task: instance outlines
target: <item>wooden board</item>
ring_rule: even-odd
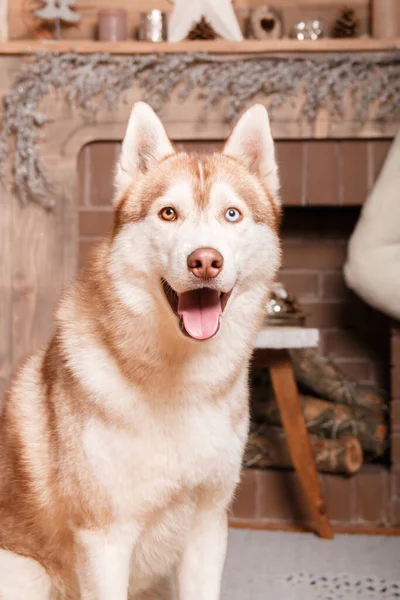
[[[12,309],[14,301],[13,294],[13,280],[15,276],[14,270],[16,250],[13,226],[13,213],[16,200],[14,195],[9,187],[2,187],[0,198],[0,407],[2,397],[15,366],[13,362],[13,349],[18,340],[13,340],[12,317]],[[0,94],[3,95],[14,79],[15,70],[20,66],[20,60],[16,58],[6,58],[6,68],[2,68],[0,82]]]
[[[56,209],[49,213],[33,203],[23,207],[9,188],[3,189],[0,200],[0,399],[13,371],[25,357],[47,340],[52,330],[52,316],[56,303],[65,284],[69,281],[76,271],[77,243],[76,176],[76,156],[69,157],[64,154],[60,124],[56,117],[55,129],[60,133],[43,140],[43,158],[46,170],[52,171],[51,178],[58,196]],[[21,64],[21,60],[16,57],[1,57],[1,94],[10,87]],[[57,108],[54,100],[49,102],[57,117]],[[68,125],[68,113],[63,122]],[[46,111],[49,107],[44,101],[43,106]],[[57,106],[64,113],[64,106]]]
[[[285,33],[288,33],[297,21],[310,18],[316,18],[323,19],[328,34],[339,9],[344,4],[342,0],[275,0],[270,3],[282,10],[285,27]],[[99,10],[110,7],[112,3],[108,0],[84,0],[77,5],[82,18],[78,26],[67,27],[63,28],[63,38],[70,39],[95,39],[96,35]],[[126,9],[128,13],[129,37],[134,38],[140,18],[140,13],[156,8],[170,13],[173,4],[168,0],[118,0],[118,7]],[[31,37],[22,17],[22,7],[25,0],[9,0],[9,39],[26,39]],[[234,0],[234,4],[241,26],[245,29],[249,11],[253,7],[261,4],[265,4],[265,0]],[[361,24],[361,32],[366,32],[368,28],[368,0],[348,0],[345,4],[356,7]]]
[[[365,52],[396,51],[400,49],[400,38],[380,40],[370,38],[341,40],[335,39],[326,39],[315,41],[300,41],[289,39],[267,41],[247,40],[242,42],[214,41],[185,41],[177,43],[162,42],[157,44],[145,42],[126,41],[122,42],[107,42],[72,40],[64,40],[60,42],[26,40],[28,41],[10,41],[6,43],[0,43],[0,55],[19,55],[30,54],[45,50],[64,53],[69,52],[75,52],[85,54],[100,52],[105,52],[116,55],[124,55],[166,53],[203,52],[237,55],[246,54],[304,52],[317,54],[321,52]],[[320,137],[325,137],[325,131],[322,129]]]
[[[331,540],[332,534],[320,483],[305,423],[289,353],[285,350],[267,350],[265,354],[266,364],[270,371],[271,381],[280,413],[291,458],[304,493],[307,499],[310,511],[316,524],[317,533],[323,538]]]
[[[12,296],[12,278],[13,260],[14,238],[12,234],[12,209],[15,202],[15,199],[9,191],[2,190],[0,201],[0,312],[0,406],[2,396],[7,385],[13,369],[12,360],[12,349],[13,345],[12,340],[11,313],[13,301]]]

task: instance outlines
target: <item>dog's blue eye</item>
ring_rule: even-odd
[[[241,214],[239,210],[235,208],[230,208],[226,211],[225,216],[226,220],[230,222],[237,222],[241,219]]]

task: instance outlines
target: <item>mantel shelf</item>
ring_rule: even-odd
[[[165,53],[206,52],[220,54],[241,54],[301,52],[369,52],[396,51],[400,50],[400,38],[390,39],[374,39],[366,37],[357,39],[324,39],[316,41],[301,41],[290,39],[285,39],[269,41],[247,40],[240,42],[231,42],[222,40],[214,41],[186,41],[175,43],[154,43],[133,41],[115,42],[104,42],[85,40],[41,41],[30,40],[12,41],[0,43],[0,55],[22,55],[36,53],[44,50],[64,53],[71,52],[86,54],[101,52],[106,52],[112,54],[150,54],[158,52]]]

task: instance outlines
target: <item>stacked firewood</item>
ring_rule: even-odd
[[[387,447],[387,406],[384,396],[377,390],[360,384],[342,373],[334,363],[313,349],[291,350],[295,375],[301,392],[300,396],[305,420],[309,433],[317,468],[322,472],[350,474],[357,472],[361,467],[364,460],[375,460],[384,455]],[[275,400],[267,369],[252,369],[251,431],[245,457],[245,466],[262,468],[273,467],[291,467],[291,461],[282,427],[279,410]]]

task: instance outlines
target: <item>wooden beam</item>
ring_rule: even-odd
[[[270,41],[246,40],[242,42],[214,41],[187,41],[175,43],[164,42],[156,43],[128,41],[122,42],[108,42],[65,40],[60,42],[46,41],[16,41],[0,43],[0,55],[20,55],[36,53],[45,50],[64,53],[71,52],[85,54],[104,52],[117,55],[167,53],[202,52],[220,54],[244,54],[300,52],[365,52],[398,51],[400,47],[400,38],[386,39],[358,38],[360,39],[326,39],[315,41],[302,41],[288,39],[274,40]]]

